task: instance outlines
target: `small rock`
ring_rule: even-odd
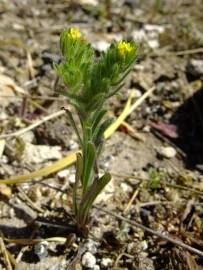
[[[159,48],[160,45],[158,40],[156,39],[151,39],[153,40],[148,40],[148,44],[150,48],[155,49]]]
[[[88,240],[88,241],[85,245],[88,251],[92,253],[93,254],[95,254],[97,251],[97,249],[99,245],[99,243],[94,241],[95,240],[89,239]]]
[[[98,5],[98,1],[94,0],[79,0],[79,3],[82,5],[88,5],[97,6]]]
[[[25,142],[28,143],[32,143],[34,141],[35,137],[33,132],[31,131],[29,131],[21,135],[20,134],[20,138]]]
[[[141,242],[140,245],[142,250],[144,251],[148,249],[148,244],[146,240],[145,240]]]
[[[192,75],[196,77],[203,75],[203,60],[197,59],[191,59],[187,67],[187,71]]]
[[[69,169],[66,169],[59,171],[57,174],[59,178],[63,179],[68,177],[69,173]]]
[[[26,143],[25,146],[22,158],[23,162],[28,163],[28,164],[33,163],[35,164],[44,162],[50,160],[61,159],[62,157],[61,148],[60,146],[56,146],[38,145],[34,145],[30,143]]]
[[[93,269],[96,264],[96,259],[95,257],[92,253],[88,252],[87,252],[83,255],[82,260],[82,264],[85,268],[86,267]]]
[[[74,150],[79,148],[79,146],[77,142],[73,140],[70,140],[69,142],[69,146],[70,150]]]
[[[76,183],[75,182],[75,176],[76,175],[72,174],[68,177],[69,182],[72,184]]]
[[[144,30],[140,29],[142,30],[133,30],[131,34],[132,38],[136,41],[140,41],[138,42],[145,40],[147,40],[147,36]]]
[[[146,24],[144,26],[144,30],[147,32],[152,32],[163,33],[165,31],[165,27],[160,25]]]
[[[6,120],[8,118],[8,114],[4,111],[0,111],[0,121]]]
[[[93,269],[94,270],[100,270],[100,266],[99,265],[95,265]]]
[[[121,183],[121,185],[120,185],[124,192],[127,193],[131,193],[133,191],[132,187],[125,183]]]
[[[38,259],[42,259],[48,256],[47,245],[48,247],[48,242],[44,241],[44,242],[39,243],[34,246],[34,250],[35,254],[40,258]]]
[[[169,146],[170,147],[161,147],[158,149],[158,153],[162,156],[169,159],[175,157],[177,152],[176,151],[174,148]]]
[[[108,258],[102,258],[101,262],[101,266],[105,268],[111,267],[113,263],[112,259]]]
[[[111,44],[103,40],[98,40],[100,41],[94,41],[96,42],[92,43],[92,45],[94,49],[100,51],[98,52],[105,51],[109,48],[110,45]]]

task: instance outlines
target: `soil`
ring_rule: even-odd
[[[127,269],[150,270],[165,269],[183,270],[196,270],[203,269],[203,258],[195,253],[147,232],[110,214],[116,213],[174,239],[178,239],[191,247],[203,252],[202,224],[203,212],[203,92],[203,1],[138,1],[124,0],[114,1],[82,0],[78,1],[34,0],[11,1],[0,0],[0,126],[1,134],[8,134],[22,129],[43,118],[60,110],[62,106],[72,109],[64,98],[58,95],[62,85],[53,69],[53,62],[60,62],[59,37],[61,30],[71,26],[78,27],[94,47],[98,55],[109,46],[111,41],[122,39],[136,40],[139,45],[139,58],[120,95],[111,99],[106,106],[115,118],[121,113],[131,92],[135,92],[133,102],[152,87],[156,87],[153,93],[134,111],[111,137],[106,141],[99,164],[100,171],[109,171],[112,175],[112,180],[97,199],[91,213],[88,238],[82,239],[75,230],[72,209],[72,193],[75,169],[73,165],[56,172],[20,185],[7,185],[0,183],[0,269],[33,270],[93,269]],[[44,168],[78,148],[76,137],[65,113],[19,136],[0,138],[0,176],[2,180]],[[24,238],[24,243],[12,240]],[[32,239],[45,239],[37,243]],[[109,213],[104,213],[101,209],[107,209]],[[52,241],[48,241],[52,237],[57,237]],[[62,236],[66,241],[59,241]]]

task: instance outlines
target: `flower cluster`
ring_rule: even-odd
[[[133,47],[129,42],[121,41],[117,44],[117,46],[118,52],[121,57],[125,57],[125,55],[126,55],[131,52],[132,52],[133,48]]]
[[[81,33],[78,28],[70,28],[68,32],[68,38],[73,39],[71,40],[76,40],[81,38]]]
[[[115,94],[123,85],[123,81],[131,69],[134,62],[137,56],[137,46],[135,42],[119,41],[121,42],[114,42],[107,51],[102,53],[99,59],[96,59],[94,51],[84,38],[82,36],[78,28],[70,28],[63,31],[60,38],[60,45],[62,54],[64,58],[64,62],[58,65],[54,65],[58,74],[62,79],[67,88],[64,92],[64,95],[68,97],[70,103],[75,106],[80,115],[92,113],[98,106],[102,106],[106,99]]]

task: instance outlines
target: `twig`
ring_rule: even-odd
[[[152,87],[147,91],[133,104],[130,109],[127,113],[127,116],[129,116],[138,106],[142,104],[145,99],[151,95],[156,88],[154,87]]]
[[[0,135],[0,139],[2,139],[14,137],[19,136],[23,134],[28,131],[29,131],[46,122],[52,119],[60,116],[66,113],[65,112],[64,110],[60,110],[60,111],[54,113],[43,118],[43,119],[36,122],[25,128],[9,134],[6,134]]]
[[[35,96],[29,95],[26,96],[31,100],[44,100],[48,101],[46,100],[61,101],[65,101],[65,98],[61,97],[57,97],[45,96],[41,96],[33,95]],[[22,99],[25,97],[23,96],[18,96],[4,95],[0,95],[0,99]]]
[[[97,206],[94,206],[96,209],[100,211],[109,215],[113,216],[118,219],[128,223],[132,225],[133,226],[138,227],[143,230],[149,233],[165,240],[181,247],[189,251],[202,257],[203,257],[203,252],[184,243],[178,239],[174,239],[171,237],[163,234],[159,232],[145,226],[141,224],[134,221],[129,220],[129,219],[108,210],[106,210]]]
[[[34,106],[38,109],[39,109],[43,112],[47,114],[49,114],[48,110],[41,105],[39,104],[35,101],[28,98],[28,102]]]
[[[195,193],[201,196],[203,196],[203,192],[200,191],[189,187],[177,184],[173,184],[165,183],[165,185],[169,187],[174,188],[180,189],[192,192],[193,193]]]
[[[127,214],[128,213],[130,208],[131,208],[131,206],[133,203],[139,192],[139,188],[137,188],[134,192],[131,198],[123,212],[125,214]]]
[[[137,205],[139,208],[151,206],[160,205],[161,204],[162,205],[173,204],[173,202],[169,201],[150,201],[152,202],[138,203]]]
[[[127,128],[129,135],[134,138],[140,141],[145,142],[145,140],[144,136],[137,132],[139,131],[136,130],[129,124],[125,121],[123,121],[123,123],[121,125]]]
[[[11,263],[9,259],[9,256],[6,249],[3,238],[1,236],[0,239],[0,246],[2,253],[2,254],[4,257],[5,263],[6,265],[6,269],[8,270],[12,270],[13,269]]]

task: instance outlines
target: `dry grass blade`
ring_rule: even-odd
[[[14,137],[19,136],[25,133],[26,132],[31,130],[44,123],[45,123],[45,122],[60,116],[66,113],[65,112],[64,110],[63,110],[61,110],[57,112],[52,114],[45,117],[41,120],[40,120],[35,123],[34,123],[27,127],[18,131],[8,134],[4,134],[0,135],[0,139],[4,139]]]
[[[8,243],[18,244],[23,245],[34,245],[45,241],[48,242],[56,242],[65,243],[67,240],[67,238],[63,237],[50,237],[52,238],[36,239],[12,239],[4,238],[4,241]]]
[[[19,184],[32,181],[32,179],[37,178],[53,173],[62,169],[65,167],[74,163],[76,159],[76,154],[75,152],[70,154],[64,158],[47,167],[40,169],[36,171],[32,172],[28,174],[17,176],[7,179],[0,180],[0,183],[3,184]]]
[[[9,259],[9,256],[7,250],[5,246],[4,241],[2,237],[0,237],[0,246],[1,250],[4,260],[6,267],[7,270],[11,270],[13,269],[11,263]]]

